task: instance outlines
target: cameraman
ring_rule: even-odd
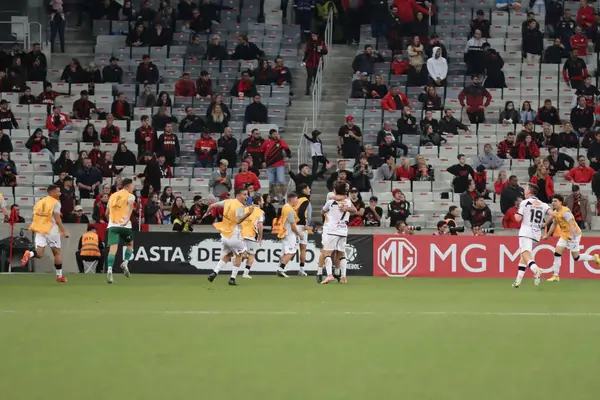
[[[456,218],[460,216],[460,210],[458,206],[453,206],[449,207],[448,213],[446,215],[444,219],[445,224],[448,226],[449,231],[451,235],[456,235],[460,232],[464,232],[464,227],[457,227]]]
[[[432,234],[434,235],[451,235],[450,230],[446,222],[444,221],[439,221],[437,224],[437,231]]]
[[[471,227],[486,228],[492,228],[492,215],[491,211],[487,205],[486,206],[485,199],[481,196],[477,196],[474,201],[473,206],[469,214],[469,219],[465,221],[465,225],[470,224]]]
[[[423,228],[420,226],[407,225],[404,221],[400,221],[395,225],[397,232],[397,234],[402,235],[413,235],[415,231],[419,231]]]

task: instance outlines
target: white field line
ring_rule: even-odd
[[[166,316],[181,315],[201,316],[222,315],[226,316],[245,315],[268,316],[381,316],[385,317],[402,316],[477,317],[589,317],[596,318],[600,317],[600,312],[499,312],[455,311],[397,311],[389,312],[367,311],[342,311],[338,312],[318,311],[280,311],[258,310],[142,310],[117,310],[53,309],[33,309],[29,310],[7,309],[0,309],[0,314],[37,314],[60,315],[162,315]]]

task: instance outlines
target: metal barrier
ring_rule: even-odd
[[[313,86],[312,93],[312,104],[313,108],[312,117],[312,130],[317,129],[317,125],[318,123],[324,84],[324,76],[332,48],[333,22],[333,10],[330,8],[326,24],[324,35],[324,43],[328,50],[328,54],[324,55],[320,60]]]
[[[10,29],[11,35],[13,32],[13,28],[12,30],[13,25],[21,26],[22,32],[22,39],[17,38],[17,39],[9,41],[0,41],[0,45],[5,44],[10,44],[12,45],[16,43],[21,44],[23,49],[29,49],[30,47],[29,27],[29,23],[21,21],[0,21],[0,24],[6,25],[10,25]]]
[[[293,173],[298,173],[300,164],[307,164],[311,165],[310,162],[311,158],[310,153],[310,148],[304,135],[309,135],[309,123],[308,118],[305,118],[301,134],[301,136],[296,153],[296,169]],[[293,179],[289,179],[287,189],[288,193],[295,190],[295,183]]]
[[[32,43],[37,43],[44,44],[43,29],[42,24],[38,22],[29,22],[28,33],[29,42],[30,42],[27,48],[28,49],[29,49]],[[37,37],[36,38],[35,33],[37,33]]]

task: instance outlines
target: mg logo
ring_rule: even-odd
[[[388,276],[393,277],[406,277],[409,273],[417,267],[417,248],[405,238],[389,238],[380,245],[377,251],[377,267]]]

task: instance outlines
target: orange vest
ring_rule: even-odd
[[[245,206],[236,199],[229,199],[224,201],[223,214],[223,221],[212,224],[221,234],[227,238],[231,238],[232,235],[237,226],[237,222],[236,211],[241,207]]]
[[[49,234],[54,224],[53,220],[53,216],[54,208],[58,200],[50,196],[46,196],[38,201],[34,206],[32,223],[29,228],[30,231],[40,234]]]
[[[281,231],[282,226],[281,225],[281,221],[282,221],[281,217],[277,218],[274,218],[272,222],[271,232],[274,234],[279,234]]]
[[[293,212],[295,214],[294,208],[290,205],[286,203],[282,209],[280,224],[281,228],[279,233],[278,234],[278,238],[282,238],[286,237],[289,232],[288,233],[288,228],[285,227],[289,225],[289,223],[287,222],[290,212]],[[294,223],[295,225],[298,219],[296,215],[294,219]],[[291,226],[289,229],[290,229],[291,232]]]
[[[561,233],[561,237],[565,240],[569,240],[568,234],[571,230],[571,226],[573,227],[572,231],[574,236],[581,236],[582,233],[580,228],[575,221],[574,218],[569,221],[564,218],[564,213],[567,212],[571,213],[571,210],[567,207],[563,206],[559,211],[555,211],[555,216],[557,225],[560,229]]]
[[[80,252],[80,256],[93,257],[100,257],[101,255],[99,244],[99,238],[96,232],[89,231],[83,234],[81,238],[82,242],[82,246]]]

